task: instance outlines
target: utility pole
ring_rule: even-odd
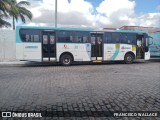
[[[55,0],[55,28],[57,28],[57,0]],[[71,1],[72,0],[68,0],[69,4]]]
[[[160,16],[159,18],[159,29],[160,27]],[[159,17],[160,15],[160,6],[159,8]]]
[[[55,0],[55,28],[57,28],[57,0]]]

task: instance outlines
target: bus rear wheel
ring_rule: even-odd
[[[63,56],[62,54],[60,61],[63,66],[67,66],[71,65],[73,61],[72,56],[68,54],[64,54]]]
[[[132,54],[126,54],[124,60],[125,63],[128,64],[132,64],[133,62],[134,57],[133,56]]]

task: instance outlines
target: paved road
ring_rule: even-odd
[[[29,111],[35,110],[36,111],[40,110],[43,111],[88,111],[160,111],[160,62],[153,62],[141,63],[143,62],[129,65],[123,64],[117,64],[89,65],[76,65],[68,67],[58,66],[41,66],[19,67],[0,67],[0,111],[15,111],[17,110],[22,111],[24,110]],[[111,117],[106,119],[115,119]],[[151,118],[145,117],[144,119],[149,119]],[[158,117],[153,119],[159,119]]]

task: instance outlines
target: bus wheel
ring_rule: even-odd
[[[68,66],[72,64],[73,60],[71,55],[65,54],[66,55],[62,55],[60,61],[63,66]]]
[[[126,54],[124,60],[125,63],[128,64],[132,64],[133,62],[133,55],[129,54]]]

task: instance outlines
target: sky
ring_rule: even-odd
[[[58,2],[58,27],[81,27],[102,28],[118,28],[125,25],[134,26],[156,27],[160,27],[160,0],[57,0]],[[55,0],[28,0],[31,4],[32,5],[27,8],[33,13],[33,17],[32,21],[27,20],[27,22],[25,25],[31,26],[54,26],[55,11]],[[16,24],[18,25],[24,25],[20,21]],[[22,0],[17,0],[18,2]]]

